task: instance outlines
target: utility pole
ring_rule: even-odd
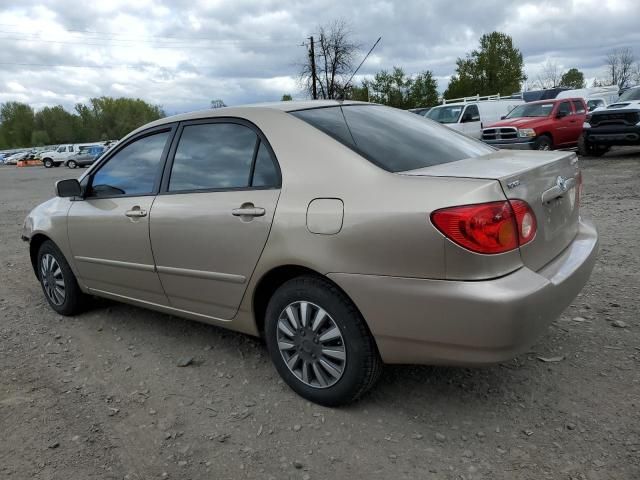
[[[311,65],[312,83],[312,97],[315,101],[317,99],[316,76],[315,50],[314,49],[314,40],[313,36],[309,37],[310,42],[310,46],[309,55]]]

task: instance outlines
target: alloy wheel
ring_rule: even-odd
[[[59,306],[64,303],[66,296],[66,288],[62,270],[58,262],[53,255],[48,253],[42,256],[40,268],[40,275],[43,287],[46,294],[49,299],[54,305]]]
[[[278,348],[287,367],[305,385],[316,388],[327,388],[333,386],[342,376],[346,366],[347,354],[341,330],[331,316],[323,309],[317,305],[306,301],[296,301],[284,308],[278,318],[277,329]]]

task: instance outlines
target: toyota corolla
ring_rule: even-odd
[[[589,278],[597,253],[597,234],[593,225],[580,214],[581,174],[574,152],[502,152],[414,114],[378,105],[329,101],[325,102],[290,102],[204,111],[165,118],[133,131],[79,178],[57,182],[56,197],[35,208],[25,220],[23,238],[28,241],[34,271],[53,310],[63,315],[77,314],[90,296],[104,297],[263,337],[277,371],[292,389],[305,398],[324,405],[339,405],[356,399],[374,384],[384,363],[479,365],[504,361],[527,349],[571,302]]]

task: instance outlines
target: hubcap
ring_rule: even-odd
[[[60,267],[54,256],[50,254],[45,254],[42,258],[40,268],[41,279],[46,295],[53,304],[57,306],[61,305],[65,302],[66,292],[64,278]]]
[[[284,361],[291,372],[306,385],[316,388],[326,388],[332,386],[342,377],[346,364],[346,350],[341,331],[329,314],[320,307],[312,303],[304,301],[297,301],[287,306],[281,313],[278,319],[278,328],[277,333],[278,347]]]

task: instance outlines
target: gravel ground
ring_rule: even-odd
[[[349,408],[329,409],[310,404],[293,393],[279,380],[262,343],[250,337],[134,307],[98,300],[91,310],[75,318],[62,318],[49,309],[30,267],[26,245],[18,239],[22,222],[29,209],[51,196],[54,181],[78,173],[59,169],[0,167],[0,478],[39,479],[244,479],[378,478],[383,479],[640,479],[640,251],[640,149],[614,150],[601,159],[582,161],[586,186],[582,210],[596,220],[601,236],[601,255],[588,285],[574,303],[529,352],[508,363],[481,369],[388,366],[375,390]],[[177,366],[183,357],[194,357],[191,366]],[[558,360],[544,363],[539,357]]]

